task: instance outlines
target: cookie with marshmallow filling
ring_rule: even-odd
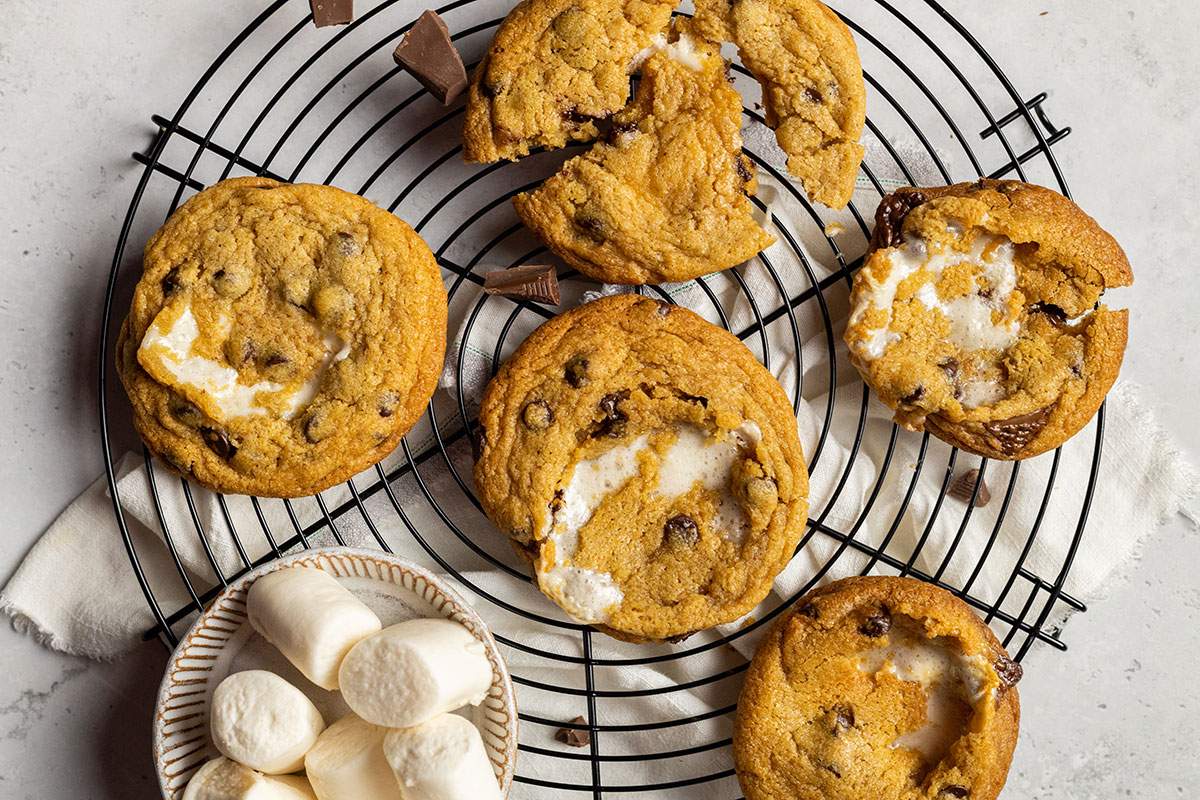
[[[1005,783],[1019,729],[1019,698],[1015,686],[1022,672],[989,629],[964,602],[944,590],[908,577],[857,577],[836,582],[800,598],[794,610],[777,623],[758,647],[740,695],[734,733],[734,763],[746,800],[860,800],[874,797],[901,800],[995,800]]]
[[[879,398],[895,412],[895,421],[912,430],[926,430],[953,445],[982,456],[1008,460],[1024,459],[1054,449],[1083,428],[1096,412],[1119,372],[1127,337],[1128,311],[1111,310],[1100,302],[1105,290],[1132,284],[1131,266],[1117,242],[1072,201],[1048,189],[1015,181],[983,180],[946,187],[900,190],[884,199],[877,213],[871,252],[852,283],[850,320],[845,335],[852,360]]]
[[[690,311],[636,295],[616,295],[585,304],[541,325],[522,345],[488,385],[480,411],[475,476],[478,497],[487,515],[531,562],[539,588],[572,618],[632,641],[667,640],[740,618],[761,601],[795,550],[806,520],[807,474],[792,407],[779,384],[738,339]]]
[[[408,225],[363,198],[330,186],[282,184],[265,178],[240,178],[222,182],[198,194],[176,211],[146,246],[141,277],[118,341],[118,370],[132,404],[134,424],[148,447],[181,473],[216,491],[286,497],[314,493],[363,470],[390,452],[423,411],[435,387],[443,358],[447,312],[446,295],[433,253]]]

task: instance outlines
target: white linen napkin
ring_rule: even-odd
[[[837,225],[816,228],[796,195],[762,175],[770,225],[786,224],[805,252],[802,259],[781,242],[766,251],[774,275],[755,260],[729,273],[661,288],[670,298],[735,331],[751,330],[745,342],[768,366],[792,398],[800,388],[798,427],[810,465],[812,527],[805,545],[776,581],[775,591],[750,618],[759,619],[813,580],[908,567],[999,607],[998,631],[1027,605],[1056,625],[1069,606],[1047,603],[1046,587],[1057,579],[1073,544],[1097,438],[1095,422],[1060,450],[1016,465],[990,462],[984,472],[993,500],[979,509],[947,497],[930,525],[945,480],[981,463],[932,439],[893,429],[886,409],[866,393],[841,344],[847,294],[833,245],[842,236]],[[519,773],[528,779],[591,783],[591,764],[582,757],[566,761],[539,753],[586,754],[553,741],[553,725],[586,714],[583,636],[526,578],[527,568],[479,511],[470,495],[472,459],[459,408],[472,416],[492,369],[498,334],[506,330],[502,359],[542,320],[501,298],[482,299],[477,289],[464,283],[451,298],[452,339],[434,409],[444,451],[427,416],[383,464],[313,498],[290,501],[221,497],[182,481],[133,453],[115,467],[120,507],[150,588],[164,612],[186,611],[191,599],[219,585],[216,570],[230,577],[303,533],[309,545],[381,545],[441,573],[452,567],[462,578],[453,580],[501,638],[518,690],[526,727],[546,726],[545,736],[526,736]],[[686,659],[596,666],[593,675],[599,721],[632,729],[601,735],[598,744],[621,785],[682,779],[712,771],[710,752],[731,734],[727,709],[735,702],[740,672],[764,627],[724,645],[710,645],[719,633],[738,631],[744,620],[675,645],[630,646],[597,634],[587,643],[594,658],[622,660],[696,651]],[[112,659],[134,647],[155,623],[130,568],[103,477],[68,507],[36,544],[0,595],[0,610],[52,648],[99,659]],[[1101,595],[1109,577],[1136,554],[1143,540],[1170,515],[1183,511],[1194,520],[1197,474],[1139,401],[1136,386],[1121,381],[1108,396],[1103,437],[1103,459],[1086,529],[1063,588],[1083,601]],[[836,284],[757,331],[752,323],[831,274]],[[778,164],[773,138],[754,125],[745,134],[753,149]],[[580,295],[575,281],[567,281],[563,306],[627,288],[607,287]],[[730,777],[704,785],[703,796],[732,795],[735,784]],[[643,755],[689,747],[697,752],[665,761],[638,761]],[[856,204],[873,209],[879,193],[864,184]],[[523,786],[522,796],[550,797],[552,790]],[[898,185],[902,175],[879,175],[886,186]],[[185,613],[175,625],[178,633],[195,615]],[[842,231],[858,222],[843,214]],[[682,786],[674,797],[698,796]],[[697,718],[687,725],[669,725],[680,718]],[[880,548],[891,564],[872,558]]]

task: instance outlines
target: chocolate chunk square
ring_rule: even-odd
[[[451,104],[467,87],[467,74],[461,58],[450,38],[447,26],[438,14],[431,10],[426,10],[400,42],[393,54],[395,62],[408,71],[444,105]]]
[[[316,28],[347,24],[353,21],[353,0],[310,0],[310,5]]]
[[[527,265],[509,269],[493,270],[485,274],[484,291],[489,294],[496,294],[515,299],[531,300],[552,305],[559,305],[561,298],[555,268],[549,265]]]

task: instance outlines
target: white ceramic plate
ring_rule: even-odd
[[[499,784],[506,797],[513,778],[517,748],[517,718],[513,688],[505,664],[485,623],[448,585],[426,569],[383,552],[350,548],[312,549],[283,558],[252,571],[229,586],[198,619],[179,644],[170,661],[157,700],[154,724],[154,758],[164,799],[178,800],[192,774],[208,759],[219,756],[209,735],[209,706],[214,688],[230,673],[250,669],[267,669],[281,675],[310,696],[330,725],[348,710],[338,693],[324,690],[308,681],[248,623],[245,604],[248,587],[262,575],[291,566],[317,567],[331,574],[378,614],[384,626],[416,617],[444,617],[461,623],[485,644],[493,670],[493,684],[482,705],[461,711],[478,726]]]

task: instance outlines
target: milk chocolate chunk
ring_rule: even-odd
[[[310,5],[316,27],[322,27],[347,24],[353,20],[353,0],[310,0]]]
[[[970,503],[974,493],[974,507],[980,507],[986,506],[992,497],[985,481],[979,481],[979,470],[973,469],[961,474],[950,487],[948,494],[964,503]],[[977,481],[979,485],[978,492],[974,492]]]
[[[589,731],[570,728],[560,728],[555,735],[555,740],[573,747],[585,747],[590,745],[591,739]],[[577,717],[570,722],[575,725],[583,725],[587,722],[581,717]]]
[[[395,62],[408,71],[444,105],[451,104],[467,87],[467,74],[461,58],[450,38],[446,24],[435,11],[425,10],[400,42],[393,54]]]
[[[489,294],[499,295],[515,299],[531,300],[552,305],[559,305],[561,298],[555,267],[548,265],[527,265],[515,268],[489,271],[485,274],[484,291]]]
[[[1005,456],[1015,455],[1025,448],[1044,428],[1049,417],[1052,407],[1046,407],[1030,413],[1002,420],[982,423],[985,431],[995,439],[997,447]]]

